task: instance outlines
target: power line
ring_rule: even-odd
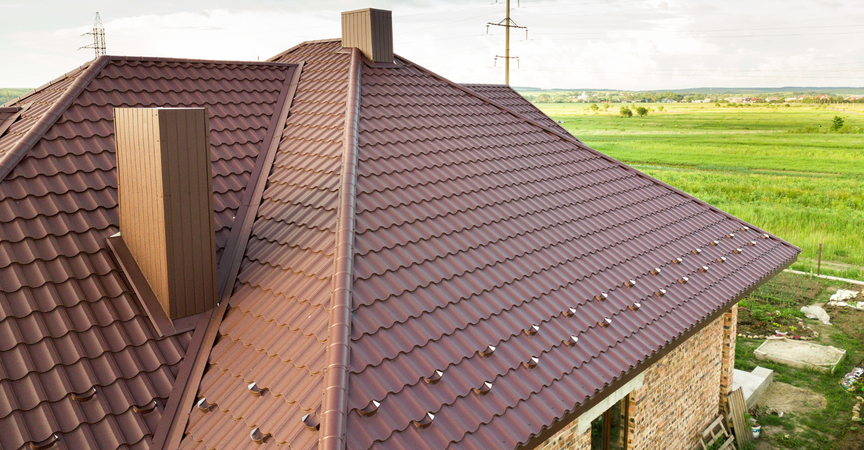
[[[107,54],[106,49],[105,36],[104,27],[100,17],[99,12],[96,12],[92,31],[81,35],[81,36],[92,35],[94,42],[90,45],[80,47],[79,49],[90,48],[94,49],[95,56],[94,59]]]

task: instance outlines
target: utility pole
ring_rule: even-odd
[[[106,48],[104,27],[98,12],[96,12],[92,31],[81,35],[82,36],[92,35],[94,42],[90,45],[80,47],[79,49],[89,48],[93,48],[95,53],[95,59],[106,54]]]
[[[518,28],[526,30],[526,39],[527,37],[527,27],[517,25],[516,22],[511,19],[510,14],[510,0],[506,0],[506,14],[505,19],[497,23],[493,23],[491,22],[487,23],[487,34],[489,26],[500,26],[505,28],[505,56],[496,55],[495,58],[496,63],[499,58],[504,59],[505,69],[505,84],[509,86],[510,59],[517,59],[517,67],[518,65],[518,57],[510,57],[510,28]]]

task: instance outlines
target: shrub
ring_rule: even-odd
[[[620,110],[620,114],[625,117],[629,117],[628,118],[633,116],[633,113],[628,107],[622,106]]]
[[[842,128],[843,128],[845,122],[843,118],[835,115],[832,121],[831,130],[832,131],[838,131]]]
[[[637,114],[641,117],[643,117],[648,114],[648,109],[640,106],[635,108],[636,114]]]

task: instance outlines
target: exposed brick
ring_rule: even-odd
[[[720,406],[721,389],[728,389],[731,384],[731,371],[734,364],[735,326],[737,315],[737,306],[701,330],[646,370],[643,386],[630,393],[628,450],[679,449],[689,449],[697,445],[698,435],[717,416]],[[580,435],[576,435],[578,419],[539,446],[538,450],[590,450],[590,430]]]

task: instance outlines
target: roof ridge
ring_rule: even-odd
[[[351,294],[353,286],[357,167],[359,140],[359,119],[361,72],[360,68],[361,58],[359,49],[352,47],[351,51],[343,144],[344,148],[340,183],[335,264],[330,322],[330,339],[327,350],[327,369],[325,380],[320,442],[323,450],[341,450],[346,447],[345,436],[347,427],[349,362],[351,339]]]
[[[302,47],[312,44],[323,43],[328,43],[341,42],[343,38],[328,38],[330,39],[310,40],[304,41],[294,46],[267,59],[266,61],[270,62],[274,62],[277,60],[286,56]]]
[[[602,153],[586,145],[573,135],[563,135],[552,130],[532,119],[516,112],[504,106],[497,102],[469,89],[463,85],[452,81],[403,57],[395,55],[407,64],[468,94],[515,116],[524,120],[529,123],[558,138],[576,144],[580,149],[590,152],[627,171],[634,172],[639,176],[647,179],[703,206],[764,234],[771,234],[766,231],[741,219],[671,185],[637,170],[625,163]],[[800,253],[801,249],[786,241],[781,239],[784,244]]]
[[[268,60],[264,61],[225,60],[211,59],[176,58],[170,57],[131,56],[115,55],[108,55],[110,61],[147,61],[170,62],[198,63],[223,64],[263,65],[266,66],[287,66],[292,65],[289,63],[282,63]]]
[[[107,64],[110,59],[110,56],[101,56],[93,62],[77,76],[75,80],[47,111],[7,153],[0,157],[0,182],[2,182],[6,177],[31,149],[56,122],[72,103]]]

